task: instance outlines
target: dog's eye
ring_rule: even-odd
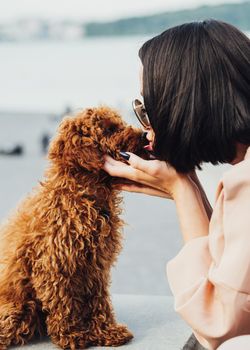
[[[99,125],[102,130],[103,134],[106,136],[110,135],[117,131],[119,129],[119,125],[118,124],[113,122],[113,121],[109,119],[105,119],[100,121]]]
[[[109,133],[114,133],[117,129],[116,125],[112,124],[114,125],[109,126],[107,130]]]
[[[113,134],[114,132],[118,132],[118,127],[114,124],[112,124],[110,125],[103,130],[103,132],[105,136],[109,136]]]

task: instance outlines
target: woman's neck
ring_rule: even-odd
[[[237,154],[233,161],[229,163],[232,165],[236,164],[242,161],[244,158],[247,150],[250,145],[246,145],[241,143],[236,143],[237,153]]]

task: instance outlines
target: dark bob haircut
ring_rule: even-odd
[[[236,141],[250,146],[250,41],[248,37],[232,25],[216,20],[207,20],[203,21],[187,23],[169,29],[145,42],[138,52],[143,66],[143,83],[142,92],[144,99],[145,107],[155,134],[154,150],[157,158],[166,161],[179,172],[186,173],[196,168],[201,169],[202,162],[210,162],[215,165],[219,163],[231,163],[236,156]]]

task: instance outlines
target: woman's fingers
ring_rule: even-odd
[[[115,164],[114,165],[118,163],[123,163],[116,160],[110,156],[108,155],[104,155],[104,159],[106,163],[107,162],[111,164]]]
[[[136,169],[132,166],[116,160],[112,161],[107,160],[102,168],[106,171],[112,176],[125,178],[131,180],[135,182],[139,182],[150,186],[154,185],[158,187],[157,179],[140,170]]]
[[[109,175],[116,177],[124,177],[130,179],[132,179],[131,168],[131,166],[120,161],[115,160],[112,158],[108,156],[105,156],[105,162],[103,168]]]
[[[165,165],[165,162],[161,162],[157,160],[145,160],[134,154],[129,152],[125,152],[130,155],[130,157],[127,161],[132,168],[135,169],[139,170],[147,174],[152,176],[156,176],[159,171],[161,167]],[[104,170],[116,170],[111,168],[114,167],[119,167],[118,171],[121,170],[123,171],[127,167],[128,172],[128,164],[118,161],[107,155],[106,154],[104,158],[105,160]],[[118,175],[112,175],[115,176],[120,176]]]
[[[128,163],[135,169],[139,170],[148,174],[154,177],[158,175],[163,165],[164,166],[165,166],[165,162],[162,162],[158,160],[145,160],[134,154],[130,152],[127,152],[130,156]]]
[[[172,167],[168,166],[166,162],[157,160],[145,160],[132,153],[127,152],[130,156],[129,160],[125,163],[120,161],[118,161],[109,156],[105,156],[105,162],[103,168],[109,174],[114,177],[120,177],[125,178],[134,182],[139,183],[145,186],[153,188],[162,192],[166,192],[167,194],[172,193],[171,188],[171,182],[175,177],[175,172]]]
[[[103,169],[108,172],[111,176],[115,176],[124,177],[134,181],[146,183],[151,183],[154,179],[154,175],[158,169],[158,167],[155,160],[147,161],[130,152],[127,152],[130,156],[129,160],[126,162],[130,164],[123,163],[125,162],[118,161],[107,155],[104,157],[105,161]]]
[[[146,194],[148,195],[160,197],[165,198],[172,199],[171,195],[166,193],[166,192],[161,191],[148,186],[145,186],[137,184],[120,184],[116,186],[117,189],[129,192],[133,192]]]

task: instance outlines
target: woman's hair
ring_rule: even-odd
[[[155,133],[154,152],[158,159],[165,160],[178,171],[185,173],[197,168],[201,169],[201,162],[210,162],[214,164],[231,162],[236,156],[236,142],[250,145],[250,41],[248,37],[232,25],[216,20],[207,20],[200,22],[192,22],[171,28],[145,42],[138,52],[143,66],[143,87],[142,91],[146,110]]]

